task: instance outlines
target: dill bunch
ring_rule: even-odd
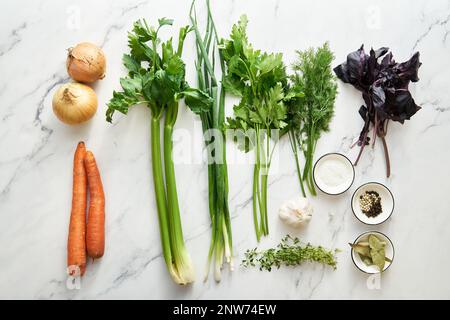
[[[315,197],[316,193],[313,178],[313,160],[317,143],[323,132],[329,131],[329,126],[334,114],[334,105],[337,93],[337,88],[336,79],[331,66],[334,56],[327,43],[322,46],[315,49],[311,48],[304,51],[297,51],[297,59],[293,66],[294,73],[291,77],[291,99],[287,102],[288,108],[288,113],[289,135],[292,149],[296,159],[297,169],[303,195],[306,196],[304,185],[305,182],[311,194]],[[303,172],[301,171],[298,157],[301,150],[304,153],[305,161]]]

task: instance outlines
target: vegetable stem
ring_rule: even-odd
[[[253,206],[253,215],[255,231],[258,243],[260,241],[261,235],[258,219],[258,205],[259,193],[258,189],[259,183],[259,167],[257,163],[256,162],[254,166],[253,181],[253,196],[252,200]]]
[[[291,148],[293,152],[296,164],[296,168],[297,174],[303,197],[306,197],[306,194],[303,182],[302,176],[301,169],[298,156],[298,151],[297,144],[294,136],[292,135],[296,134],[291,130],[290,129],[288,133],[291,147]]]
[[[286,126],[287,111],[283,101],[287,90],[287,78],[286,69],[280,53],[267,53],[254,49],[248,40],[246,31],[248,20],[244,14],[237,23],[233,25],[229,40],[221,40],[219,49],[222,69],[224,62],[227,68],[227,73],[223,74],[222,81],[224,87],[231,93],[240,97],[240,103],[234,107],[234,117],[228,118],[227,128],[244,132],[244,139],[237,139],[240,149],[249,152],[252,148],[255,153],[255,164],[253,170],[253,216],[257,240],[259,241],[261,236],[269,234],[267,201],[268,191],[268,177],[272,152],[270,130],[283,130]]]
[[[128,71],[128,75],[120,80],[122,91],[114,91],[106,112],[106,120],[111,123],[113,114],[117,111],[127,115],[130,107],[140,104],[145,104],[151,111],[151,145],[152,167],[155,193],[163,254],[169,272],[175,282],[179,284],[187,284],[194,280],[193,266],[185,247],[182,230],[175,175],[174,164],[172,158],[172,135],[178,112],[178,101],[184,98],[186,103],[190,102],[199,105],[207,105],[210,98],[200,90],[189,87],[185,79],[185,65],[181,58],[185,38],[190,29],[186,27],[180,28],[177,47],[175,52],[171,39],[163,43],[158,37],[158,33],[161,27],[174,24],[172,19],[160,18],[157,27],[149,27],[145,20],[139,20],[133,23],[133,28],[128,34],[129,53],[123,56],[123,63]],[[165,114],[163,150],[161,148],[161,141],[160,124]]]
[[[381,138],[383,146],[385,156],[386,166],[386,172],[388,179],[390,176],[390,159],[387,144],[386,140],[384,136],[381,137]]]
[[[324,45],[316,49],[311,48],[307,50],[298,52],[298,58],[293,67],[295,74],[290,78],[292,82],[291,90],[293,98],[287,101],[287,104],[290,116],[289,120],[289,129],[292,141],[291,146],[295,143],[295,147],[291,147],[297,159],[296,153],[296,148],[298,145],[303,152],[305,160],[303,171],[303,175],[299,175],[313,197],[317,195],[314,179],[313,168],[314,170],[314,156],[318,140],[323,132],[327,132],[334,113],[334,103],[337,91],[336,81],[331,68],[331,64],[334,57],[326,42]]]
[[[178,274],[173,264],[172,257],[172,250],[170,244],[171,244],[167,208],[167,204],[164,184],[163,171],[161,157],[160,134],[160,119],[152,115],[151,124],[151,146],[152,166],[153,178],[157,208],[159,222],[161,242],[163,249],[163,255],[168,269],[175,282],[179,283],[183,281]]]
[[[177,117],[178,109],[178,102],[172,102],[167,107],[164,129],[164,160],[166,183],[166,188],[169,217],[169,223],[171,242],[171,248],[174,256],[175,266],[181,279],[186,283],[194,281],[194,274],[191,260],[185,249],[182,230],[177,191],[174,166],[172,155],[173,144],[172,139],[173,127]]]
[[[267,203],[267,199],[268,179],[268,175],[264,172],[261,179],[261,189],[263,208],[261,215],[263,233],[266,237],[269,233],[268,220],[268,215],[267,210],[268,212]]]
[[[217,82],[215,72],[216,57],[218,53],[223,77],[224,73],[224,64],[222,56],[217,51],[219,40],[211,13],[209,0],[206,0],[208,10],[206,28],[204,36],[201,35],[198,27],[194,0],[191,5],[190,14],[191,23],[195,34],[197,55],[196,67],[198,83],[201,90],[209,95],[212,101],[209,109],[194,112],[200,115],[205,139],[204,143],[207,148],[210,143],[214,145],[213,152],[214,162],[208,162],[208,183],[209,207],[212,226],[212,233],[205,278],[207,281],[211,260],[214,256],[214,276],[216,281],[220,281],[222,265],[224,260],[231,265],[229,269],[233,269],[232,255],[233,257],[231,222],[228,204],[228,181],[226,159],[226,151],[224,125],[225,89]],[[205,133],[212,129],[220,134],[213,139]]]

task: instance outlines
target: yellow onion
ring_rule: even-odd
[[[72,79],[79,82],[90,83],[94,82],[105,77],[106,59],[102,50],[97,46],[91,43],[83,42],[68,50],[68,55],[66,63],[68,73]]]
[[[59,87],[55,93],[52,100],[53,110],[58,119],[67,124],[73,125],[81,123],[86,121],[93,117],[96,112],[98,104],[97,97],[93,89],[86,85],[78,83],[68,83]]]

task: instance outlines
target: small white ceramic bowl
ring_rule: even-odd
[[[353,194],[351,202],[352,210],[356,218],[360,221],[365,224],[372,225],[377,225],[382,223],[388,219],[392,215],[395,205],[394,198],[390,190],[384,185],[380,183],[376,182],[370,182],[360,186]],[[381,199],[382,212],[375,217],[369,217],[364,214],[361,209],[359,202],[360,198],[366,191],[375,191],[380,195]]]
[[[351,161],[347,157],[342,154],[338,153],[328,153],[321,156],[315,163],[313,170],[313,176],[314,182],[318,189],[324,193],[330,195],[339,195],[345,192],[350,188],[354,181],[355,177],[355,172],[354,167]],[[322,169],[322,166],[326,166],[329,160],[333,161],[337,161],[340,165],[350,173],[348,179],[343,183],[339,185],[335,186],[330,186],[326,185],[325,181],[321,180],[319,174],[318,176],[318,171]]]
[[[383,272],[387,270],[391,265],[393,263],[394,259],[395,252],[394,247],[390,239],[384,234],[380,232],[376,231],[369,231],[364,233],[357,237],[353,243],[354,244],[358,243],[362,241],[368,241],[368,237],[372,234],[382,241],[386,242],[385,253],[386,257],[392,261],[390,262],[386,261],[384,267]],[[363,272],[370,274],[376,274],[381,272],[378,267],[374,265],[370,266],[366,265],[362,260],[359,254],[352,248],[351,251],[351,255],[353,262],[358,269]]]

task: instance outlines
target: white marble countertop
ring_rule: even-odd
[[[201,282],[210,236],[210,225],[207,207],[207,184],[205,164],[178,164],[176,170],[184,232],[200,280],[190,287],[178,287],[169,278],[162,258],[151,176],[149,121],[149,111],[142,107],[134,108],[127,117],[116,115],[114,126],[106,123],[104,114],[107,102],[124,72],[120,58],[127,50],[126,34],[135,19],[144,17],[153,22],[164,16],[174,18],[176,26],[187,24],[190,1],[162,0],[83,1],[83,0],[1,1],[0,9],[0,203],[0,298],[52,299],[103,299],[126,298],[149,299],[231,299],[235,298],[288,299],[339,299],[450,298],[450,257],[447,246],[450,241],[450,180],[450,89],[450,1],[296,1],[292,0],[212,1],[219,33],[225,37],[241,14],[246,13],[249,19],[249,37],[254,46],[265,50],[283,52],[286,63],[293,62],[296,50],[329,42],[338,63],[363,43],[368,47],[390,46],[397,61],[407,60],[418,49],[421,53],[420,82],[411,85],[413,95],[422,109],[406,125],[393,124],[387,137],[390,148],[393,174],[386,180],[383,152],[380,144],[366,150],[356,170],[356,179],[352,188],[342,196],[332,197],[321,194],[313,199],[315,214],[309,226],[302,231],[293,232],[282,225],[276,211],[283,201],[300,193],[288,141],[282,141],[280,148],[280,163],[270,176],[269,203],[271,235],[261,243],[262,247],[273,246],[288,232],[312,243],[342,249],[336,271],[316,265],[263,272],[238,268],[232,273],[224,272],[222,283]],[[107,194],[106,253],[101,260],[89,265],[80,290],[67,290],[66,285],[66,244],[71,198],[72,153],[79,140],[84,140],[97,156]],[[99,98],[99,111],[89,123],[76,127],[62,125],[52,113],[51,100],[56,87],[69,80],[65,68],[65,49],[83,40],[100,44],[108,57],[107,77],[94,86]],[[367,287],[367,276],[354,268],[347,243],[371,228],[386,233],[394,243],[396,255],[393,265],[382,277],[379,289]],[[251,167],[236,164],[229,166],[230,198],[236,264],[242,259],[244,251],[256,245],[251,214]],[[357,151],[349,148],[363,125],[357,111],[362,101],[359,92],[340,82],[335,114],[330,131],[320,140],[316,156],[331,151],[339,151],[354,158]],[[389,221],[378,227],[368,227],[356,220],[350,209],[350,196],[357,186],[368,181],[379,181],[389,186],[395,195],[395,212]],[[182,105],[176,127],[200,135],[198,119]],[[195,80],[193,35],[187,41],[184,59],[187,63],[188,80]],[[201,139],[193,139],[192,146],[201,146]],[[229,143],[230,153],[236,148]]]

